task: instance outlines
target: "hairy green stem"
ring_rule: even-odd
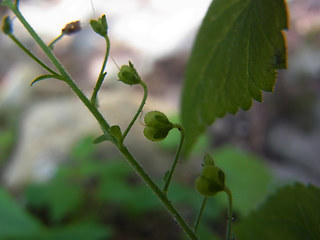
[[[227,187],[226,186],[224,191],[226,192],[228,199],[228,212],[227,225],[227,229],[226,240],[230,240],[231,235],[231,231],[232,215],[232,194],[229,188]]]
[[[99,91],[101,86],[103,82],[105,77],[104,74],[105,69],[109,54],[110,50],[110,40],[108,36],[106,34],[105,38],[106,42],[106,53],[104,59],[99,75],[98,79],[95,86],[92,94],[91,101],[93,105],[96,105],[96,100],[98,92]]]
[[[123,140],[124,140],[128,133],[138,117],[142,110],[145,104],[148,94],[148,90],[146,84],[142,81],[139,82],[139,83],[143,88],[144,92],[144,96],[140,105],[135,115],[128,126],[126,130],[124,131],[123,136]]]
[[[10,8],[10,9],[16,16],[20,21],[32,37],[37,43],[46,55],[61,74],[61,76],[90,111],[94,116],[97,120],[102,128],[111,136],[110,131],[110,126],[95,106],[91,104],[89,100],[79,88],[66,71],[62,65],[47,45],[43,41],[38,35],[27,21],[20,12],[15,6],[11,0],[3,0],[2,4]]]
[[[15,6],[11,0],[3,0],[2,4],[10,8],[10,9],[20,21],[32,37],[37,43],[57,69],[61,74],[63,77],[67,76],[70,78],[61,64],[49,48],[42,40],[30,25],[26,20],[21,13]]]
[[[204,197],[201,207],[195,222],[194,228],[194,232],[196,233],[198,229],[199,224],[201,220],[204,210],[205,207],[208,199],[208,197]]]
[[[173,162],[168,176],[166,180],[166,182],[163,188],[164,195],[165,194],[167,194],[168,189],[174,172],[176,165],[178,162],[181,152],[184,141],[184,138],[185,136],[183,127],[179,124],[174,124],[174,128],[177,128],[180,132],[180,140],[178,148]]]
[[[169,213],[173,216],[189,238],[193,240],[199,239],[198,238],[195,233],[188,224],[183,218],[172,204],[171,202],[163,192],[154,182],[151,178],[144,170],[142,167],[135,159],[124,145],[122,145],[119,149],[120,151],[123,155],[134,168],[145,182],[152,190],[154,193],[160,200],[165,206]]]
[[[16,43],[23,51],[37,63],[46,70],[54,75],[60,75],[57,73],[45,64],[38,58],[33,54],[12,34],[8,34],[8,35],[12,41]]]

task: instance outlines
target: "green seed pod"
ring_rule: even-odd
[[[144,134],[146,138],[152,141],[160,141],[164,139],[168,134],[171,129],[173,128],[173,124],[169,121],[166,115],[161,112],[157,111],[153,111],[146,114],[144,119],[146,126],[144,130]]]
[[[11,21],[9,16],[5,16],[3,19],[2,26],[2,31],[7,35],[11,34],[13,30],[12,31],[12,26]]]
[[[129,60],[129,65],[124,65],[120,68],[120,72],[118,74],[119,80],[126,84],[130,85],[134,85],[139,83],[140,81],[141,83],[141,79],[133,65]]]
[[[207,197],[212,196],[216,194],[221,191],[225,191],[225,175],[223,171],[219,168],[215,166],[211,165],[207,166],[204,166],[202,172],[201,176],[199,176],[196,180],[196,188],[199,193]]]

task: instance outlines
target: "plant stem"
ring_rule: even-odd
[[[80,99],[85,105],[93,115],[99,123],[103,131],[108,133],[107,134],[112,137],[113,136],[110,131],[110,126],[96,107],[85,95],[71,78],[68,74],[64,68],[46,44],[42,40],[37,34],[18,10],[11,0],[3,0],[2,4],[7,6],[11,9],[27,30],[61,74],[61,76],[74,92]],[[122,154],[128,161],[137,172],[140,176],[156,195],[161,201],[165,206],[170,214],[176,219],[180,226],[189,237],[189,238],[193,240],[197,240],[198,238],[188,224],[182,217],[166,196],[139,164],[123,144],[119,144],[117,147]]]
[[[160,200],[165,206],[168,211],[177,221],[180,226],[184,231],[189,238],[193,240],[199,239],[198,238],[195,233],[190,227],[188,224],[182,217],[167,197],[144,170],[141,166],[134,158],[128,150],[123,144],[119,149],[120,151],[123,155],[134,168],[147,185],[151,188],[154,193]]]
[[[16,43],[23,51],[37,63],[46,70],[54,75],[58,75],[58,73],[57,73],[45,64],[25,47],[13,34],[8,34],[8,35],[12,41]]]
[[[139,82],[139,83],[143,88],[144,92],[144,96],[138,110],[125,131],[124,130],[123,136],[123,140],[124,140],[131,128],[141,112],[145,104],[148,94],[148,90],[146,84],[142,81]]]
[[[20,12],[15,6],[11,0],[3,0],[2,4],[10,8],[12,12],[13,12],[23,25],[32,37],[37,43],[46,55],[61,74],[61,76],[90,111],[98,121],[100,125],[106,132],[112,136],[109,131],[110,127],[109,125],[102,115],[95,106],[91,104],[89,100],[79,88],[66,71],[62,65],[49,48],[38,35],[23,16]]]
[[[19,0],[15,0],[15,5],[18,10],[19,4],[20,1]]]
[[[63,67],[57,59],[49,48],[42,40],[30,25],[26,20],[21,13],[15,6],[12,2],[11,0],[3,0],[3,5],[8,6],[15,15],[20,21],[32,37],[37,43],[61,74],[63,76],[64,76],[68,75]]]
[[[228,214],[227,225],[227,229],[226,240],[230,240],[231,239],[230,237],[231,231],[232,215],[232,194],[229,188],[227,187],[226,186],[224,191],[226,192],[228,199]]]
[[[96,105],[96,100],[98,91],[99,91],[102,84],[104,80],[105,76],[104,72],[108,58],[110,50],[110,40],[108,36],[106,34],[105,38],[106,42],[106,53],[104,59],[99,75],[98,79],[94,88],[94,90],[92,94],[91,101],[93,105]]]
[[[48,47],[53,50],[54,48],[54,46],[52,46],[64,36],[64,33],[63,32],[49,44]]]
[[[178,148],[172,165],[168,176],[166,180],[166,182],[163,189],[164,194],[167,194],[168,189],[174,172],[175,168],[180,156],[182,148],[184,141],[184,136],[185,136],[183,127],[179,124],[174,124],[174,127],[178,129],[180,132],[180,140]]]
[[[194,232],[196,233],[198,229],[199,224],[203,214],[205,206],[207,202],[208,197],[204,197],[201,207],[196,220],[194,227]]]

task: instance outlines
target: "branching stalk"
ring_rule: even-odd
[[[8,34],[8,35],[12,41],[16,43],[23,51],[37,63],[46,70],[54,75],[60,75],[57,73],[45,64],[38,58],[19,41],[13,34]]]
[[[48,46],[51,50],[52,49],[54,48],[54,44],[60,40],[64,35],[63,31],[59,36],[52,41]]]
[[[231,231],[232,215],[232,194],[229,188],[227,186],[224,191],[226,192],[228,199],[228,212],[227,225],[227,229],[226,240],[231,240]]]
[[[164,194],[167,194],[168,189],[174,172],[176,165],[178,162],[181,152],[184,141],[184,136],[185,136],[183,127],[179,124],[174,124],[174,127],[178,129],[180,132],[180,140],[178,148],[173,162],[164,186],[163,189]]]
[[[109,54],[110,50],[110,40],[108,36],[106,34],[105,38],[106,42],[106,52],[102,66],[99,74],[98,79],[95,86],[91,97],[91,101],[93,105],[96,105],[96,100],[98,92],[100,89],[105,77],[105,69]]]
[[[62,65],[49,48],[38,35],[27,21],[20,12],[15,6],[11,0],[3,0],[2,4],[10,8],[10,9],[16,16],[20,21],[29,33],[53,64],[58,70],[61,74],[61,76],[70,87],[91,112],[97,120],[102,128],[111,136],[113,135],[109,133],[110,126],[95,106],[91,104],[89,100],[79,88],[66,71]]]
[[[195,222],[194,228],[194,232],[197,233],[198,227],[202,217],[206,204],[207,203],[208,197],[204,197],[201,207]]]
[[[128,150],[123,144],[119,149],[120,151],[123,155],[134,168],[147,185],[151,188],[154,193],[160,200],[165,206],[169,213],[173,216],[189,238],[193,240],[199,239],[195,233],[188,224],[183,218],[172,204],[171,202],[163,192],[154,182],[141,166],[134,158]]]
[[[144,92],[144,96],[140,105],[135,115],[128,126],[126,130],[124,131],[123,136],[123,140],[124,140],[131,128],[140,114],[145,104],[148,94],[148,90],[146,84],[142,81],[139,82],[139,83],[143,88]]]

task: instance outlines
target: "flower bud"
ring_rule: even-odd
[[[146,138],[152,141],[160,141],[164,139],[168,134],[171,129],[173,128],[173,124],[169,121],[166,115],[161,112],[157,111],[154,111],[147,113],[144,119],[146,126],[144,130],[144,134]]]

